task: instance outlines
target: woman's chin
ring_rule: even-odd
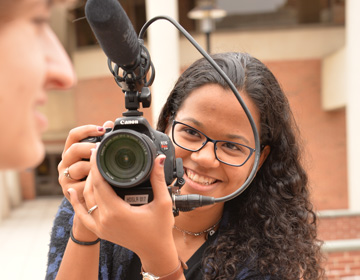
[[[44,145],[42,141],[40,141],[34,145],[28,145],[29,149],[23,153],[24,154],[18,156],[19,162],[16,163],[14,167],[15,169],[22,170],[29,168],[36,168],[44,160],[45,154],[45,150]],[[32,149],[29,148],[32,147]]]

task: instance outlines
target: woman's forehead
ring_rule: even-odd
[[[199,118],[208,120],[213,119],[220,123],[225,123],[234,124],[236,128],[240,122],[248,123],[248,118],[245,112],[231,90],[225,89],[218,85],[206,85],[193,91],[185,100],[177,113],[177,117],[186,118],[192,117],[193,118]],[[259,124],[260,120],[259,111],[249,96],[243,92],[241,94],[244,101],[256,123]]]

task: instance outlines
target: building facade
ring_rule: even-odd
[[[242,1],[220,0],[215,4],[229,12],[226,18],[214,22],[215,28],[207,38],[201,31],[200,23],[189,19],[186,14],[199,3],[193,0],[139,0],[135,1],[120,1],[138,31],[146,20],[160,14],[166,14],[178,20],[204,48],[209,37],[212,52],[237,51],[247,52],[263,61],[274,73],[287,95],[300,131],[304,154],[303,162],[308,173],[314,206],[319,215],[320,222],[319,237],[325,241],[324,250],[328,256],[327,275],[329,279],[360,279],[360,202],[360,182],[356,175],[360,165],[355,161],[360,157],[360,151],[357,144],[360,140],[358,124],[360,100],[356,84],[360,55],[356,53],[360,46],[356,35],[360,27],[355,11],[360,10],[360,3],[356,0],[311,1],[305,0]],[[81,20],[83,13],[83,2],[69,10],[61,7],[54,12],[54,27],[72,58],[79,81],[75,88],[64,93],[50,92],[50,102],[44,110],[50,120],[50,129],[44,136],[47,154],[43,163],[34,170],[26,170],[18,176],[12,172],[0,173],[0,187],[2,216],[6,216],[11,205],[18,205],[22,199],[31,199],[43,195],[61,195],[61,189],[57,182],[57,167],[68,131],[73,127],[90,123],[100,125],[108,120],[116,120],[125,110],[123,92],[116,84],[107,66],[106,58],[89,31],[85,20]],[[170,24],[164,21],[155,23],[150,27],[146,40],[157,74],[155,82],[151,89],[153,99],[151,108],[142,110],[150,123],[154,124],[161,107],[178,74],[200,55],[186,39]],[[9,185],[18,185],[17,193],[11,193]]]

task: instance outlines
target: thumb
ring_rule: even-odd
[[[161,154],[154,161],[154,167],[151,173],[150,180],[152,187],[154,195],[154,199],[156,198],[160,198],[166,196],[170,198],[170,197],[166,183],[165,179],[164,170],[164,165],[166,157],[165,155]]]

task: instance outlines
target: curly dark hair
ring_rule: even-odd
[[[317,238],[317,221],[309,196],[307,175],[302,166],[300,158],[300,146],[298,142],[298,131],[288,101],[277,80],[268,68],[260,61],[246,53],[224,53],[211,56],[229,77],[239,91],[246,92],[259,110],[260,118],[260,126],[259,130],[261,145],[270,147],[270,153],[251,184],[241,195],[230,201],[225,203],[225,211],[229,217],[227,225],[220,230],[217,243],[209,246],[203,259],[204,279],[234,279],[243,267],[282,279],[302,279],[307,280],[322,279],[324,272],[321,266],[322,255],[320,250],[321,242]],[[178,79],[163,108],[159,118],[157,129],[164,132],[172,121],[183,102],[192,91],[206,84],[217,84],[228,90],[228,85],[212,66],[204,59],[200,59],[191,65]]]

